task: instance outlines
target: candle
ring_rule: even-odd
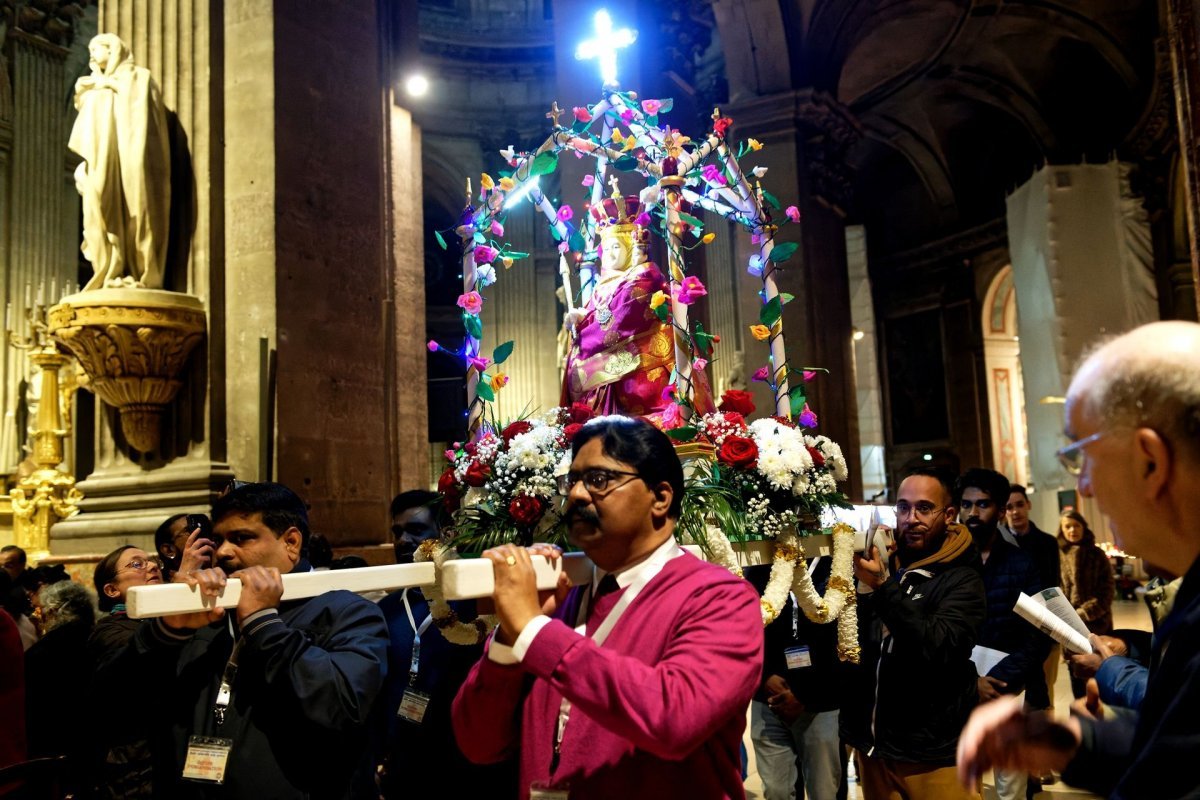
[[[5,323],[5,327],[6,331],[12,330],[12,302],[6,303]]]
[[[41,307],[44,305],[45,287],[44,283],[39,282],[37,289],[36,299],[35,303],[36,307]]]
[[[32,287],[31,283],[27,281],[25,285],[24,298],[23,308],[27,309],[32,306]]]
[[[51,279],[50,289],[49,293],[49,297],[52,303],[56,302],[59,297],[57,293],[57,277]]]

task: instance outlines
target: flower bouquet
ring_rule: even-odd
[[[824,597],[817,593],[806,568],[800,537],[806,529],[816,532],[822,512],[831,506],[851,507],[837,483],[849,477],[841,447],[827,437],[804,432],[817,424],[807,405],[798,423],[783,417],[769,417],[748,422],[745,416],[755,411],[748,392],[730,392],[724,394],[719,411],[705,415],[694,422],[695,437],[709,441],[716,449],[715,461],[695,463],[687,483],[681,529],[708,552],[710,559],[740,574],[730,540],[773,539],[775,544],[771,575],[761,601],[764,625],[776,619],[796,581],[797,601],[809,619],[822,623],[838,620],[840,657],[857,661],[858,647],[852,571],[853,529],[843,525],[833,527],[833,571]]]
[[[561,504],[556,485],[557,477],[569,469],[571,437],[593,413],[588,407],[578,405],[569,409],[555,408],[543,415],[514,421],[504,426],[485,426],[481,435],[469,442],[455,444],[446,454],[449,464],[439,479],[438,488],[453,519],[454,546],[461,551],[477,553],[506,542],[530,545],[536,540],[561,544],[565,539]]]

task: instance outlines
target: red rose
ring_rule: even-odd
[[[543,502],[535,497],[527,495],[519,495],[510,502],[508,509],[509,514],[517,524],[529,527],[534,525],[541,518],[543,511]]]
[[[820,468],[825,466],[825,458],[821,452],[815,447],[807,446],[807,449],[816,467]]]
[[[533,426],[529,421],[525,420],[514,421],[502,430],[501,436],[506,444],[510,442],[516,436],[532,430]]]
[[[758,451],[756,443],[750,438],[733,435],[729,435],[725,439],[717,455],[718,461],[728,466],[743,469],[750,469],[756,466]]]
[[[468,468],[465,473],[463,481],[469,486],[476,487],[482,487],[490,476],[490,470],[488,466],[478,461],[473,461]]]
[[[570,423],[564,426],[563,434],[567,444],[571,444],[576,434],[583,428],[583,424],[579,423]]]
[[[443,503],[447,509],[453,511],[458,505],[461,495],[460,490],[454,475],[454,467],[448,467],[439,478],[438,483],[438,491],[443,495]]]
[[[585,423],[595,416],[595,411],[589,406],[583,403],[576,402],[572,404],[568,411],[569,422],[581,424]]]
[[[728,129],[732,123],[732,119],[728,118],[719,118],[714,123],[714,132],[719,136],[725,136]]]
[[[753,401],[752,396],[749,392],[740,390],[728,390],[722,396],[719,408],[722,412],[731,412],[740,414],[746,416],[753,413],[756,407]]]

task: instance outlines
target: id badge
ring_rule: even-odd
[[[565,786],[561,786],[557,788],[549,788],[548,782],[536,781],[531,784],[530,791],[530,800],[569,800],[569,789]]]
[[[789,670],[810,667],[812,663],[809,646],[797,646],[785,650],[786,665]]]
[[[401,703],[397,712],[397,716],[419,725],[425,716],[431,696],[411,688],[405,690]]]
[[[194,735],[190,737],[182,776],[185,780],[222,784],[225,771],[233,743],[231,739]]]

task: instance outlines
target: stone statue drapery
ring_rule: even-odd
[[[93,265],[94,274],[83,290],[122,286],[162,288],[167,247],[170,200],[170,151],[165,111],[158,86],[147,69],[135,65],[128,47],[114,34],[99,34],[89,44],[91,74],[76,81],[74,104],[79,113],[70,136],[69,148],[83,158],[75,173],[76,186],[83,200],[83,253]]]

